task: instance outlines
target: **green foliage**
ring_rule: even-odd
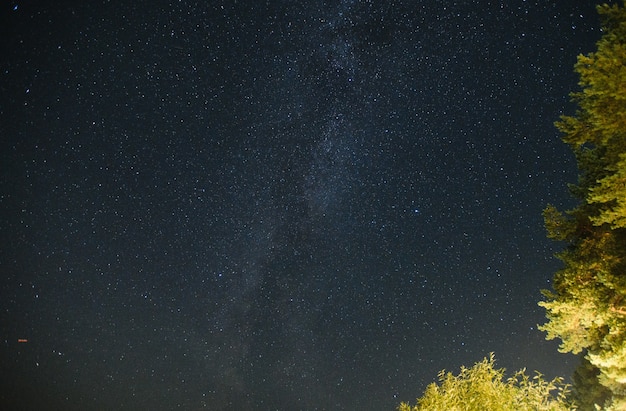
[[[547,382],[539,373],[531,379],[522,369],[506,380],[504,380],[504,369],[495,369],[493,353],[489,357],[477,363],[471,368],[462,368],[457,376],[443,371],[439,373],[439,385],[434,383],[428,386],[423,396],[417,400],[417,405],[412,406],[406,403],[400,404],[398,411],[483,411],[487,410],[510,411],[556,411],[575,410],[573,406],[566,401],[567,388],[559,378]]]
[[[546,228],[548,233],[548,237],[555,240],[564,241],[568,241],[572,239],[575,234],[576,228],[576,224],[570,219],[569,219],[560,212],[553,205],[548,205],[548,207],[544,210],[543,215]]]
[[[589,195],[589,202],[603,205],[603,211],[597,216],[591,217],[591,221],[597,225],[609,224],[613,229],[622,228],[626,228],[626,154],[620,154],[620,159],[616,164],[612,174],[598,180],[598,185],[592,188]]]
[[[611,397],[611,392],[606,387],[602,386],[598,380],[599,372],[598,368],[594,366],[586,359],[582,358],[581,364],[577,369],[572,377],[573,383],[573,399],[580,410],[595,410],[595,404],[605,404]]]
[[[563,140],[571,146],[576,155],[579,172],[578,184],[571,187],[572,195],[581,202],[575,209],[563,214],[551,205],[543,212],[548,237],[567,242],[567,250],[558,254],[565,266],[554,275],[554,291],[543,291],[547,301],[538,303],[546,309],[548,322],[539,327],[547,333],[547,339],[561,338],[560,350],[564,352],[583,353],[587,361],[578,374],[594,378],[580,378],[575,386],[582,410],[603,406],[608,410],[626,410],[626,10],[623,5],[606,5],[597,6],[603,22],[603,36],[597,44],[597,52],[579,56],[575,69],[580,77],[581,91],[572,95],[579,108],[575,116],[565,116],[555,125],[564,133]],[[583,382],[594,382],[594,386],[585,387]],[[608,401],[604,402],[607,392],[611,392]]]

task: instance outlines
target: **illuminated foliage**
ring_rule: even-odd
[[[574,389],[572,395],[573,399],[580,410],[596,410],[595,404],[604,404],[611,396],[611,392],[600,384],[598,380],[599,372],[598,368],[589,363],[586,359],[583,358],[581,364],[576,370],[572,378]]]
[[[580,205],[564,214],[551,205],[543,212],[549,238],[567,242],[568,248],[558,255],[565,267],[555,274],[552,291],[545,291],[546,300],[539,304],[547,310],[547,323],[540,327],[547,333],[547,339],[561,339],[561,352],[584,353],[586,360],[584,374],[594,378],[580,378],[575,385],[576,396],[583,410],[603,407],[607,410],[626,410],[626,8],[607,4],[597,7],[603,21],[603,36],[597,44],[597,51],[578,58],[575,68],[580,77],[581,91],[572,95],[579,108],[575,116],[563,116],[556,126],[564,133],[563,140],[570,145],[576,154],[579,172],[578,184],[571,187],[572,195],[580,200]],[[585,387],[585,382],[593,381],[597,388]]]
[[[487,410],[510,411],[557,411],[574,410],[575,408],[567,403],[566,398],[567,388],[560,379],[545,381],[540,374],[531,379],[523,370],[516,373],[510,378],[504,379],[504,369],[495,369],[493,354],[489,358],[477,363],[471,368],[462,368],[458,376],[442,371],[439,375],[439,385],[434,383],[428,386],[423,396],[417,400],[417,405],[412,406],[404,402],[399,406],[398,411],[483,411]]]

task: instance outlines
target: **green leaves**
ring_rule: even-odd
[[[543,292],[547,299],[538,304],[546,309],[547,322],[539,328],[547,333],[547,339],[561,339],[560,352],[585,353],[588,367],[596,367],[596,377],[584,380],[601,384],[611,395],[607,404],[595,404],[610,409],[626,409],[626,9],[617,5],[602,5],[597,8],[603,20],[603,36],[597,44],[597,52],[579,56],[575,69],[580,77],[581,91],[571,95],[580,108],[574,116],[564,116],[555,126],[564,133],[563,140],[571,146],[576,155],[579,172],[578,184],[571,187],[572,195],[581,201],[578,206],[564,214],[549,205],[544,212],[544,219],[549,238],[567,242],[567,250],[558,254],[565,266],[555,274],[553,292]],[[599,390],[577,385],[577,395],[588,410],[593,402],[605,396],[595,395]],[[585,398],[585,392],[594,399]]]
[[[626,228],[626,154],[621,153],[619,160],[615,166],[615,170],[607,176],[597,181],[598,185],[591,189],[588,198],[589,203],[595,203],[603,205],[602,210],[597,216],[591,217],[591,221],[596,225],[608,224],[613,229]]]
[[[568,218],[555,207],[549,204],[548,207],[543,211],[544,223],[547,230],[548,238],[561,241],[568,241],[572,239],[575,233],[576,227],[575,222]]]
[[[491,353],[489,357],[469,368],[462,367],[460,373],[456,376],[449,372],[441,371],[439,375],[439,384],[434,383],[428,386],[423,396],[417,400],[417,405],[413,406],[403,402],[399,407],[399,411],[482,411],[487,410],[510,411],[563,411],[576,409],[566,401],[567,387],[559,378],[549,381],[544,380],[542,376],[538,374],[531,378],[522,370],[515,373],[512,377],[504,379],[505,370],[494,368],[494,357]]]

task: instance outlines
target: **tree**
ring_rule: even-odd
[[[572,398],[580,410],[595,410],[595,404],[605,404],[611,397],[611,392],[605,387],[600,384],[598,380],[599,372],[598,368],[589,363],[590,362],[582,357],[581,365],[576,370],[572,378],[573,382],[573,392]]]
[[[509,378],[504,380],[505,369],[494,369],[494,357],[492,353],[489,358],[477,363],[470,369],[462,367],[460,372],[456,377],[451,373],[443,371],[439,372],[439,385],[434,383],[428,386],[423,396],[417,400],[417,405],[412,406],[406,403],[400,404],[398,411],[483,411],[487,410],[510,411],[563,411],[576,409],[566,401],[567,387],[559,378],[546,382],[539,373],[533,378],[528,377],[522,369]]]
[[[564,262],[564,267],[555,274],[552,291],[544,291],[547,300],[538,303],[546,309],[547,322],[539,328],[546,332],[548,339],[560,338],[560,352],[583,353],[585,361],[577,373],[588,377],[579,379],[574,388],[582,410],[604,407],[607,410],[626,410],[626,8],[626,0],[623,6],[603,4],[597,8],[602,20],[603,36],[597,44],[597,52],[579,56],[575,68],[580,77],[581,91],[571,95],[578,108],[575,116],[565,116],[555,125],[563,134],[563,140],[575,151],[579,173],[578,183],[570,187],[573,196],[580,201],[577,207],[563,214],[551,205],[543,212],[548,237],[568,243],[566,250],[556,255]],[[592,380],[595,387],[587,386]]]

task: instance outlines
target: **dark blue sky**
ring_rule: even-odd
[[[585,1],[151,1],[113,2],[3,2],[0,16],[0,213],[0,406],[16,409],[127,409],[384,410],[419,396],[442,368],[455,371],[495,351],[499,367],[537,369],[549,376],[570,374],[577,360],[558,353],[536,328],[544,313],[536,304],[558,265],[551,255],[560,248],[546,239],[540,211],[548,204],[571,205],[565,184],[576,179],[574,159],[552,125],[561,114],[574,112],[567,95],[576,88],[575,55],[591,51],[601,35],[593,1]]]

